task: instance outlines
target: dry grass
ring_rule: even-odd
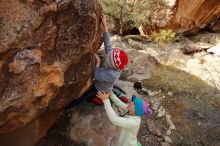
[[[210,96],[216,93],[216,89],[208,85],[208,84],[197,77],[186,72],[170,66],[161,65],[157,67],[152,74],[152,77],[149,79],[144,81],[144,83],[146,86],[158,88],[169,91],[175,92],[179,92],[188,94],[195,97],[196,96]]]

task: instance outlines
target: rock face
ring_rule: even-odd
[[[112,124],[107,116],[103,106],[89,105],[85,104],[72,113],[70,123],[71,123],[70,132],[69,134],[72,141],[79,144],[76,145],[84,144],[92,146],[107,146],[116,145],[116,140],[119,134],[117,132],[118,130],[116,125]]]
[[[35,146],[58,146],[62,145],[69,146],[81,146],[85,145],[92,146],[115,146],[119,135],[117,126],[111,123],[107,116],[103,106],[100,106],[94,105],[90,103],[84,103],[77,107],[65,112],[64,113],[59,120],[57,120],[52,128],[48,131],[47,135],[40,140]]]
[[[79,97],[86,89],[89,86],[95,63],[94,58],[92,54],[100,47],[102,32],[100,25],[101,8],[99,4],[96,0],[44,0],[40,1],[36,0],[28,0],[24,1],[18,0],[1,0],[0,3],[0,133],[7,133],[25,125],[33,120],[37,119],[44,113],[58,111],[75,99]],[[48,129],[49,124],[44,130]],[[41,135],[41,132],[36,135]]]
[[[153,33],[151,32],[157,31],[162,28],[163,29],[171,29],[178,33],[183,33],[184,35],[193,34],[197,33],[200,29],[205,28],[210,31],[213,32],[218,32],[220,31],[219,27],[220,25],[219,21],[220,15],[220,4],[219,0],[168,0],[170,1],[166,1],[168,7],[164,7],[163,10],[159,11],[157,15],[152,20],[151,25],[146,24],[142,27],[138,29],[142,30],[144,34],[148,34],[149,35]],[[162,15],[165,18],[161,18]]]
[[[219,0],[176,0],[176,3],[174,7],[173,8],[174,16],[170,23],[171,23],[169,27],[175,30],[180,33],[181,32],[192,32],[190,33],[196,32],[200,29],[205,27],[208,24],[214,21],[218,20],[218,19],[220,15],[220,4]]]

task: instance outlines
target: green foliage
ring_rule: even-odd
[[[174,32],[170,29],[164,30],[166,29],[162,29],[157,33],[158,32],[154,32],[152,35],[152,39],[157,43],[163,44],[164,43],[171,43],[179,40],[178,36],[177,38],[175,33],[176,32]]]
[[[216,44],[220,43],[220,40],[218,38],[214,37],[215,38],[210,38],[212,39],[208,42],[213,45],[218,45]]]
[[[101,3],[105,14],[112,18],[115,24],[117,33],[120,34],[122,34],[122,30],[124,26],[128,24],[128,23],[133,25],[137,27],[141,24],[151,23],[152,20],[155,14],[159,14],[156,12],[158,11],[166,5],[167,4],[163,1],[165,0],[100,0]]]

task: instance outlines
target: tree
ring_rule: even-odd
[[[164,16],[159,13],[164,12],[165,15],[166,13],[165,9],[167,8],[166,2],[163,0],[100,0],[101,3],[103,7],[104,13],[106,14],[113,19],[115,25],[115,29],[117,33],[121,35],[125,26],[129,24],[135,26],[133,27],[138,27],[142,24],[144,24],[155,25],[152,23],[156,23],[158,22],[154,20],[158,18],[160,18],[157,20],[161,21],[163,17]]]

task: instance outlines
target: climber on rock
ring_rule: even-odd
[[[102,16],[102,23],[104,31],[103,36],[105,50],[105,54],[102,60],[100,58],[97,54],[95,54],[96,62],[96,67],[94,73],[94,82],[92,86],[78,99],[73,101],[68,107],[72,107],[78,105],[83,102],[83,101],[88,100],[96,104],[103,104],[102,100],[97,97],[96,96],[98,91],[112,92],[113,88],[113,86],[120,76],[121,71],[125,68],[128,62],[128,57],[125,51],[122,50],[118,48],[112,48],[110,40],[110,36],[109,34],[105,16]]]

